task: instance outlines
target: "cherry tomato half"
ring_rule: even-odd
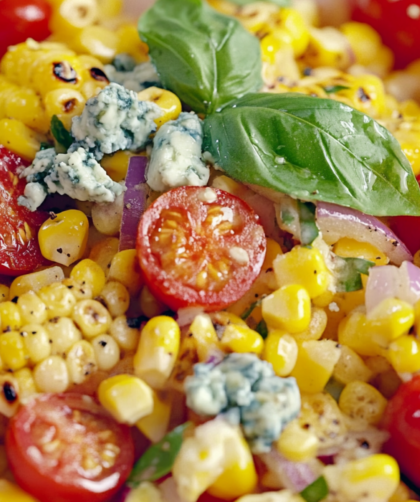
[[[353,19],[369,24],[378,31],[382,38],[385,45],[389,46],[395,54],[396,58],[396,65],[402,68],[415,59],[420,58],[420,0],[354,0],[354,6]]]
[[[202,187],[180,187],[161,195],[148,209],[141,218],[138,229],[137,246],[140,264],[147,284],[154,295],[174,310],[190,306],[201,306],[209,310],[218,310],[239,299],[249,288],[260,272],[265,255],[266,241],[262,226],[258,222],[258,218],[251,208],[242,200],[222,190]]]
[[[39,228],[48,217],[48,213],[39,211],[31,212],[17,203],[18,197],[24,193],[25,181],[18,178],[17,169],[26,163],[20,158],[0,145],[0,274],[13,275],[18,275],[32,271],[48,263],[41,254],[38,243],[37,234]]]
[[[420,463],[420,376],[415,376],[412,380],[401,385],[394,396],[389,401],[383,417],[382,427],[390,433],[390,437],[385,446],[384,450],[395,458],[399,464],[402,472],[408,476],[416,485],[420,487],[420,471],[419,467]]]
[[[99,502],[107,500],[118,490],[128,477],[134,463],[134,447],[129,428],[116,422],[92,398],[78,394],[45,394],[32,400],[17,413],[10,422],[6,436],[6,446],[9,465],[19,485],[41,502]]]
[[[46,0],[0,0],[0,18],[1,22],[0,37],[0,58],[7,50],[8,46],[17,44],[23,42],[28,38],[32,38],[38,41],[45,40],[51,33],[48,26],[51,13],[51,7]]]

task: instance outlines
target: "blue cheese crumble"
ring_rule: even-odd
[[[83,201],[104,202],[112,202],[124,191],[124,187],[112,180],[97,161],[93,154],[80,147],[73,152],[64,154],[56,154],[54,149],[43,150],[38,152],[32,164],[22,171],[20,177],[25,177],[28,183],[25,188],[24,195],[18,198],[18,203],[32,211],[36,210],[48,194],[56,193]]]
[[[180,113],[178,120],[169,121],[160,128],[154,139],[150,162],[146,176],[148,185],[154,190],[161,191],[180,186],[206,186],[210,173],[209,169],[201,158],[201,152],[203,137],[203,133],[201,121],[195,113]]]
[[[71,133],[76,141],[69,149],[70,153],[75,152],[81,147],[92,152],[98,162],[106,154],[110,154],[120,150],[143,150],[148,143],[150,134],[156,131],[155,119],[162,115],[162,110],[155,103],[138,100],[136,93],[125,88],[118,84],[113,83],[100,91],[98,95],[88,100],[81,115],[73,118]]]
[[[160,87],[161,85],[160,80],[154,66],[149,62],[142,63],[136,66],[134,60],[127,55],[121,54],[115,58],[112,65],[105,65],[105,72],[108,78],[112,82],[117,83],[134,92],[140,92],[149,87],[155,86]]]
[[[261,453],[270,451],[272,442],[278,439],[284,427],[299,414],[301,402],[299,390],[294,378],[281,378],[276,376],[270,363],[260,360],[255,354],[244,354],[234,353],[229,355],[218,365],[199,363],[194,366],[194,376],[186,378],[185,387],[187,398],[187,406],[200,415],[213,416],[224,413],[227,420],[234,424],[242,424],[244,435],[254,453]]]

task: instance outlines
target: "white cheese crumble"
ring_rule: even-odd
[[[215,191],[212,188],[208,187],[199,195],[199,200],[203,201],[201,202],[211,203],[215,202],[217,199],[217,195]]]
[[[337,303],[335,302],[331,302],[328,306],[329,310],[332,312],[339,312],[340,310],[340,309]]]
[[[244,266],[249,264],[249,256],[246,250],[240,247],[235,246],[231,248],[230,247],[229,254],[230,258],[238,264]]]
[[[160,86],[160,80],[154,67],[151,62],[145,62],[131,68],[127,64],[126,68],[114,64],[105,66],[105,72],[108,78],[112,82],[117,83],[134,92],[140,92],[149,87],[156,86]],[[123,72],[120,68],[124,68]]]
[[[210,173],[208,168],[201,159],[201,151],[203,134],[201,121],[196,114],[183,112],[177,120],[167,122],[158,131],[154,139],[151,157],[146,177],[148,185],[154,190],[161,191],[180,186],[206,186]]]

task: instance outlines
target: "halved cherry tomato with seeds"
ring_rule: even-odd
[[[140,265],[147,284],[154,295],[174,310],[190,306],[202,306],[208,311],[221,309],[236,301],[249,289],[261,270],[266,250],[266,240],[262,226],[258,223],[258,217],[246,203],[237,197],[219,189],[200,187],[180,187],[163,194],[149,207],[140,220],[138,231],[137,246]]]

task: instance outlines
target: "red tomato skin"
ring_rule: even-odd
[[[28,38],[33,38],[34,40],[41,41],[48,37],[51,33],[49,26],[49,20],[51,16],[52,9],[46,0],[0,0],[0,17],[1,21],[0,40],[0,58],[7,50],[8,46],[14,45],[23,42]]]
[[[390,399],[384,414],[381,426],[390,433],[390,437],[384,446],[384,451],[394,457],[399,464],[402,472],[416,485],[420,487],[420,376],[419,374],[410,381],[401,385],[394,396]]]
[[[106,412],[92,400],[89,404],[82,395],[68,393],[66,394],[45,394],[33,400],[27,405],[21,408],[11,421],[6,434],[6,451],[9,465],[17,482],[23,489],[41,502],[104,502],[109,500],[123,485],[131,471],[134,461],[134,446],[129,427],[121,424],[117,424],[121,432],[118,443],[121,448],[121,456],[113,473],[105,479],[96,481],[74,476],[71,483],[61,483],[57,476],[52,477],[41,465],[37,465],[28,454],[28,449],[31,445],[28,431],[35,418],[34,406],[38,400],[49,401],[58,406],[68,406],[72,409],[76,409],[84,411],[93,410],[101,416],[108,416]]]
[[[381,36],[384,44],[390,47],[396,55],[396,67],[403,68],[412,61],[420,57],[420,0],[354,0],[353,20],[370,24]]]
[[[153,257],[150,244],[150,229],[159,216],[161,209],[167,209],[175,205],[185,208],[195,193],[204,187],[183,186],[169,191],[162,195],[149,207],[140,220],[137,237],[137,248],[142,276],[153,295],[170,308],[175,311],[181,308],[196,306],[204,307],[206,311],[217,311],[238,300],[251,286],[259,274],[264,260],[266,248],[266,241],[261,225],[256,222],[258,218],[248,204],[238,197],[218,189],[213,189],[218,195],[218,199],[222,204],[230,200],[235,202],[240,209],[248,214],[248,222],[252,222],[261,228],[264,242],[255,241],[256,257],[247,273],[246,277],[233,277],[227,288],[225,286],[221,292],[207,292],[203,295],[192,288],[184,286],[181,282],[170,279],[166,273],[162,270]]]

